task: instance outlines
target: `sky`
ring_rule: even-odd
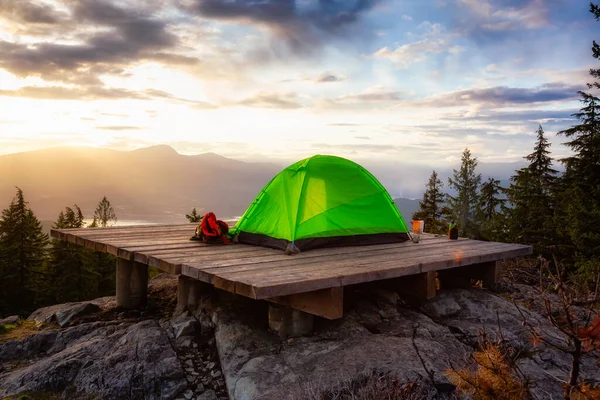
[[[456,164],[466,146],[482,162],[515,162],[533,148],[537,126],[541,124],[553,144],[553,155],[559,158],[569,153],[555,133],[576,123],[570,116],[580,107],[577,91],[587,87],[589,67],[598,67],[591,55],[592,39],[600,39],[599,26],[588,11],[589,2],[579,0],[149,0],[0,0],[0,155],[57,146],[87,146],[126,150],[168,143],[181,154],[212,152],[233,158],[253,160],[295,160],[315,154],[333,154],[357,160],[398,161],[432,167]]]

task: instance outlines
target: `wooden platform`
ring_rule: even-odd
[[[255,299],[270,299],[361,283],[446,270],[464,266],[494,262],[499,260],[531,254],[533,248],[524,245],[478,241],[465,239],[449,240],[444,236],[422,235],[419,243],[407,242],[395,244],[317,249],[290,256],[279,250],[240,244],[218,245],[208,245],[189,240],[195,229],[196,224],[158,225],[51,230],[52,237],[78,244],[97,251],[110,253],[121,259],[157,267],[164,271],[209,283],[218,288]]]

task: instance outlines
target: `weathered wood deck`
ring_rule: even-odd
[[[360,283],[417,275],[427,278],[425,284],[430,286],[436,272],[467,266],[480,267],[483,276],[478,277],[493,283],[498,271],[497,265],[499,260],[531,254],[532,250],[530,246],[463,239],[455,240],[423,234],[419,243],[408,242],[393,244],[317,249],[290,256],[278,250],[241,244],[217,245],[207,245],[189,240],[195,229],[196,224],[158,225],[52,230],[53,237],[117,256],[121,260],[140,266],[155,266],[164,271],[212,284],[217,288],[255,299],[267,299],[330,318],[341,316],[341,310],[313,312],[310,305],[297,305],[298,301],[305,304],[307,297],[297,297],[310,292],[311,302],[328,302],[322,298],[334,298],[338,304],[342,295],[333,289]]]

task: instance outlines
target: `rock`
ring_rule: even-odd
[[[428,386],[425,390],[434,393],[436,388],[453,388],[444,374],[450,363],[460,368],[465,365],[465,357],[473,353],[482,328],[492,340],[497,337],[499,323],[504,337],[513,346],[530,355],[519,358],[519,368],[536,385],[531,391],[533,398],[538,400],[562,396],[562,387],[553,376],[568,379],[569,356],[548,348],[539,348],[533,353],[528,326],[522,326],[519,312],[512,303],[486,290],[470,289],[454,289],[439,292],[438,297],[427,302],[423,313],[407,307],[386,305],[377,301],[378,297],[369,292],[353,300],[353,308],[339,321],[319,321],[320,325],[312,337],[300,337],[291,342],[283,341],[264,329],[264,314],[253,316],[233,308],[224,308],[214,313],[216,345],[230,398],[235,400],[303,398],[309,397],[305,388],[310,385],[312,393],[373,371],[392,374],[402,382],[421,380]],[[583,360],[583,379],[600,382],[600,368],[590,355]],[[521,310],[545,334],[560,337],[560,333],[540,315]],[[426,370],[433,373],[435,388],[429,381]],[[387,321],[383,322],[380,312],[383,308]]]
[[[58,311],[55,315],[57,322],[62,328],[77,318],[82,316],[92,314],[101,311],[101,308],[96,304],[90,302],[88,303],[82,303],[76,304],[69,308]]]
[[[184,391],[184,398],[188,400],[192,398],[193,394],[193,392],[192,391],[188,389],[185,393]]]
[[[10,316],[6,318],[0,320],[0,327],[2,327],[5,325],[11,324],[12,325],[17,324],[18,320],[19,320],[19,316],[15,315],[16,316]]]
[[[17,361],[21,359],[32,360],[31,364],[19,364],[0,375],[0,398],[28,392],[43,392],[56,393],[63,398],[137,398],[156,399],[173,398],[187,386],[183,370],[165,332],[156,321],[150,320],[142,322],[121,324],[101,322],[85,323],[62,330],[44,331],[24,339],[0,344],[0,361],[9,359]]]
[[[446,297],[442,291],[440,294],[432,299],[428,300],[423,307],[424,312],[428,315],[433,318],[443,318],[453,316],[461,311],[461,306],[451,297],[447,296]]]
[[[207,364],[207,368],[211,370],[214,369],[216,364],[214,363],[216,362],[210,362]]]
[[[196,398],[196,400],[218,400],[217,396],[214,390],[210,389],[209,389]]]
[[[191,339],[187,338],[184,339],[178,342],[178,345],[183,348],[188,348],[190,347],[192,343]]]
[[[98,301],[68,303],[55,305],[38,309],[26,319],[30,321],[35,321],[36,325],[39,327],[43,326],[55,321],[62,327],[66,326],[67,324],[75,322],[78,318],[98,312],[103,311],[99,304],[103,304],[102,299],[98,299]]]
[[[185,336],[193,336],[195,332],[197,322],[195,318],[191,317],[185,319],[180,322],[175,323],[173,326],[173,330],[175,338],[178,339]]]
[[[222,372],[218,370],[214,371],[213,372],[212,370],[211,375],[213,378],[217,378],[221,376],[222,374]]]
[[[185,365],[192,369],[193,369],[194,365],[192,360],[190,359],[189,359],[185,361]]]

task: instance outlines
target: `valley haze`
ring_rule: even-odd
[[[16,186],[22,189],[28,202],[41,221],[54,221],[65,207],[77,204],[86,218],[91,218],[98,202],[104,195],[110,200],[122,225],[147,222],[164,223],[186,223],[185,215],[195,206],[200,214],[213,210],[220,218],[233,218],[242,214],[262,188],[282,169],[296,160],[286,162],[249,162],[223,157],[213,153],[182,155],[166,144],[129,151],[82,147],[59,147],[0,156],[0,204],[8,206],[14,195]],[[363,166],[375,175],[390,192],[408,222],[416,208],[432,169],[426,167],[399,162],[395,163],[360,162]],[[480,163],[479,169],[482,174],[506,181],[522,163]],[[451,173],[451,169],[437,170],[445,183]]]

